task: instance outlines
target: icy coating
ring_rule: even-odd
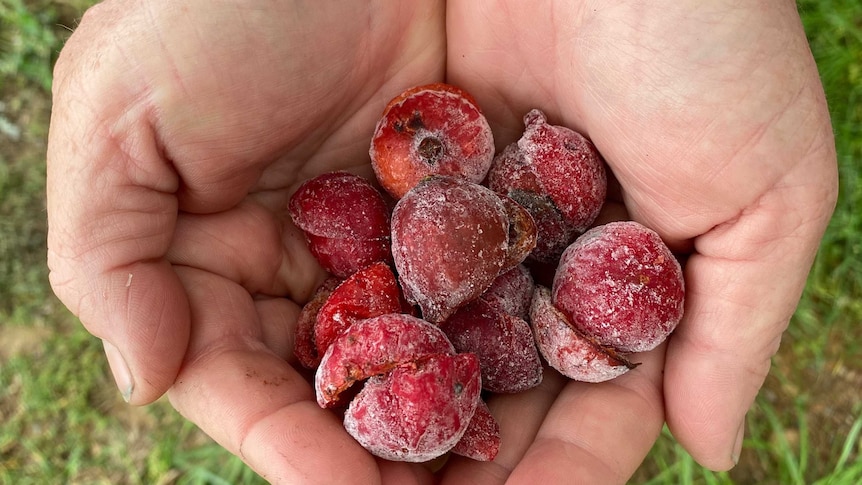
[[[315,376],[315,387],[317,400],[321,407],[330,407],[338,405],[340,394],[356,382],[377,375],[383,374],[398,366],[411,363],[432,354],[454,354],[455,350],[443,332],[436,326],[418,318],[403,314],[387,314],[356,322],[334,340],[323,356]]]
[[[671,252],[655,232],[634,221],[620,221],[593,228],[577,239],[563,254],[553,284],[553,302],[579,330],[595,338],[603,345],[612,347],[623,352],[638,352],[653,349],[672,332],[682,318],[685,292],[681,267]]]
[[[413,462],[429,461],[451,450],[465,433],[478,405],[481,384],[478,359],[472,354],[433,355],[411,366],[397,367],[385,376],[375,377],[367,381],[363,389],[351,402],[344,416],[344,427],[359,443],[374,455],[391,460]]]
[[[524,134],[517,143],[527,164],[533,168],[545,191],[576,232],[584,232],[596,218],[605,200],[607,189],[607,178],[603,163],[596,149],[591,142],[578,133],[568,128],[549,124],[544,114],[539,109],[533,109],[524,118],[526,126]]]
[[[522,137],[496,155],[488,174],[488,186],[496,192],[507,195],[527,209],[535,221],[538,231],[538,241],[530,257],[541,262],[554,262],[577,235],[586,230],[597,217],[605,200],[607,189],[607,177],[602,159],[591,142],[576,132],[565,127],[550,125],[541,111],[534,108],[524,118],[526,128]]]
[[[400,198],[423,178],[433,174],[457,176],[478,184],[483,180],[492,162],[494,154],[493,136],[489,124],[471,96],[459,88],[440,83],[409,89],[390,101],[376,127],[369,152],[378,181],[394,198]]]
[[[330,172],[305,181],[293,195],[289,203],[289,212],[295,224],[304,231],[313,235],[326,238],[374,239],[388,237],[389,229],[389,211],[381,194],[365,178],[346,172]]]
[[[444,320],[461,305],[480,296],[501,272],[508,256],[508,218],[503,204],[498,196],[485,187],[452,177],[433,176],[424,180],[397,202],[392,217],[392,249],[394,262],[407,298],[421,308],[423,317],[434,323]]]
[[[501,274],[494,280],[489,288],[479,297],[498,310],[526,321],[529,317],[529,309],[535,285],[532,275],[525,265],[520,264]]]
[[[522,319],[497,310],[482,299],[477,299],[461,308],[440,326],[458,352],[470,352],[477,355],[480,362],[483,388],[488,391],[502,393],[514,393],[523,391],[539,385],[542,380],[542,364],[528,323]]]
[[[627,372],[634,366],[621,356],[610,353],[571,327],[564,315],[552,305],[550,290],[541,286],[537,286],[531,308],[531,323],[537,344],[542,355],[550,366],[569,378],[577,381],[597,383],[613,379]]]

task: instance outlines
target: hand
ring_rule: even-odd
[[[678,438],[707,466],[727,468],[727,423],[740,420],[761,382],[777,340],[793,308],[834,198],[834,157],[816,74],[792,8],[765,16],[767,26],[792,20],[755,48],[737,45],[739,32],[761,32],[759,20],[744,16],[717,32],[701,30],[694,15],[690,29],[673,33],[727,36],[726,52],[744,54],[736,67],[720,65],[721,52],[697,51],[715,43],[671,44],[675,50],[647,50],[649,27],[669,42],[658,21],[680,26],[672,17],[636,16],[644,25],[626,23],[621,11],[554,12],[554,23],[513,6],[503,14],[480,3],[447,4],[445,28],[441,3],[363,8],[203,1],[107,2],[87,14],[58,61],[48,159],[49,262],[53,289],[93,334],[104,340],[110,364],[125,397],[135,405],[150,402],[167,390],[173,406],[271,481],[340,483],[428,482],[433,479],[425,467],[374,460],[345,433],[335,416],[316,407],[309,384],[291,365],[292,332],[299,306],[323,276],[283,211],[288,196],[301,180],[338,167],[366,170],[370,133],[385,101],[405,87],[445,79],[474,92],[503,142],[513,140],[522,113],[534,105],[592,137],[616,173],[631,215],[654,227],[680,249],[693,251],[687,266],[689,315],[669,345],[664,395],[668,420]],[[549,372],[543,387],[522,395],[497,397],[491,405],[510,444],[493,465],[454,460],[440,473],[443,479],[519,477],[542,471],[625,480],[644,457],[663,423],[661,349],[643,356],[644,365],[615,382],[597,386],[569,383]],[[800,95],[786,84],[749,78],[747,59],[762,77],[774,72],[795,76]],[[791,148],[778,142],[795,121],[809,127]],[[625,45],[615,39],[631,39],[635,49],[603,57],[599,49]],[[726,331],[744,312],[751,322],[741,334]],[[678,62],[696,55],[708,72]],[[655,58],[673,73],[634,62]],[[732,289],[723,282],[729,273],[737,278]],[[759,315],[750,315],[750,302],[759,304]],[[515,27],[545,21],[544,28]],[[715,98],[701,99],[707,85]]]
[[[657,230],[673,248],[686,254],[687,314],[667,345],[662,395],[647,386],[622,409],[643,416],[642,428],[657,434],[663,408],[672,434],[702,465],[715,470],[728,470],[738,458],[745,416],[768,371],[771,358],[795,308],[837,195],[837,168],[832,133],[818,74],[793,2],[691,2],[583,2],[573,7],[558,3],[543,8],[512,2],[504,8],[492,2],[461,1],[449,4],[447,79],[475,93],[479,103],[497,123],[494,131],[515,138],[522,113],[538,104],[558,123],[577,128],[593,140],[619,181],[622,197],[631,217]],[[551,424],[549,414],[532,448],[548,440],[573,449],[584,444],[583,430]],[[623,446],[594,449],[594,456],[611,466]],[[645,455],[652,442],[637,435],[621,442]],[[540,469],[524,466],[537,454],[530,451],[519,467],[537,483],[543,482]],[[576,405],[555,406],[570,421],[586,413]],[[559,456],[553,466],[561,468],[566,458]]]

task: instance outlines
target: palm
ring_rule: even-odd
[[[706,6],[699,2],[596,4],[585,2],[573,8],[553,4],[537,12],[534,6],[464,1],[449,6],[448,79],[475,91],[509,141],[517,135],[521,113],[537,105],[548,111],[551,119],[584,131],[603,153],[621,187],[621,194],[630,216],[658,230],[675,249],[689,254],[686,275],[689,302],[685,320],[669,343],[664,382],[664,403],[670,428],[700,462],[718,469],[730,466],[730,450],[742,417],[759,388],[802,287],[818,239],[834,201],[835,168],[829,126],[819,81],[793,4],[784,4],[766,12],[732,5]],[[652,405],[663,406],[659,397]]]
[[[666,417],[685,445],[707,465],[725,469],[730,461],[716,451],[753,397],[801,283],[829,203],[828,122],[801,118],[823,115],[816,79],[792,10],[767,19],[670,3],[660,15],[597,3],[551,5],[541,11],[519,3],[456,1],[443,5],[304,6],[199,0],[152,2],[135,10],[120,2],[107,3],[83,22],[60,59],[49,155],[50,260],[54,289],[95,335],[122,348],[135,377],[133,403],[149,402],[170,386],[171,403],[225,446],[276,481],[286,477],[332,481],[429,480],[424,468],[388,463],[380,466],[345,433],[335,416],[316,407],[308,382],[288,363],[298,308],[323,276],[285,212],[287,198],[300,181],[334,168],[369,172],[367,149],[373,126],[385,102],[405,87],[445,79],[472,92],[490,119],[499,148],[519,136],[523,112],[539,106],[557,123],[571,126],[590,136],[612,167],[631,215],[654,227],[680,251],[689,252],[687,318],[669,345],[663,389],[664,346],[640,358],[646,364],[614,382],[596,386],[568,383],[550,372],[541,388],[516,396],[497,396],[489,403],[501,423],[505,447],[494,464],[452,460],[442,479],[501,482],[513,468],[515,477],[564,481],[576,472],[595,481],[624,481],[645,455]],[[767,295],[767,290],[783,295],[741,332],[730,327]],[[742,33],[764,31],[759,21],[776,29],[752,50]],[[786,245],[799,219],[812,227],[798,245]],[[803,72],[786,86],[768,82],[771,75]],[[791,210],[789,199],[821,207],[806,214]],[[687,410],[693,402],[705,401],[726,412]],[[776,284],[768,276],[782,270],[795,275]],[[793,131],[803,120],[819,129],[799,134]],[[730,275],[743,275],[745,285],[727,286]],[[104,101],[105,93],[115,93],[119,102]],[[91,194],[94,185],[111,189]]]

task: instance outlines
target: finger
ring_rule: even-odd
[[[724,470],[733,466],[739,458],[745,416],[769,370],[771,358],[778,349],[780,338],[796,307],[834,201],[834,170],[810,164],[801,164],[758,201],[757,206],[731,223],[718,227],[695,241],[696,253],[689,258],[685,270],[687,302],[683,321],[673,335],[669,346],[665,384],[669,429],[700,464],[715,470]]]
[[[506,483],[518,484],[539,483],[600,483],[604,484],[625,483],[640,465],[659,435],[664,421],[662,394],[662,371],[664,356],[664,345],[655,350],[634,356],[634,361],[641,361],[641,365],[614,380],[598,384],[571,382],[565,386],[551,407],[532,444]]]
[[[194,325],[187,358],[169,396],[175,408],[228,450],[239,456],[266,479],[274,483],[379,483],[380,478],[375,460],[348,435],[335,415],[322,409],[316,404],[311,387],[293,368],[263,345],[261,324],[253,301],[243,288],[223,278],[190,268],[177,268],[188,293]]]
[[[451,457],[441,478],[443,484],[452,484],[469,483],[477,485],[504,484],[509,475],[521,460],[524,454],[531,445],[547,413],[565,384],[567,380],[556,371],[546,368],[541,385],[527,391],[515,394],[498,394],[491,397],[487,402],[490,410],[500,426],[501,445],[498,454],[492,462],[481,462],[458,456]]]

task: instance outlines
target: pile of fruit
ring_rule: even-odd
[[[605,163],[591,141],[571,129],[550,124],[537,108],[526,114],[524,136],[497,154],[488,122],[471,95],[451,85],[435,84],[411,89],[391,100],[377,125],[369,152],[379,188],[364,178],[345,172],[326,173],[303,183],[291,198],[289,209],[294,223],[305,233],[310,251],[331,276],[301,310],[294,353],[303,366],[316,370],[314,384],[319,405],[344,411],[344,428],[371,453],[390,460],[426,461],[450,452],[480,460],[493,460],[501,446],[499,428],[482,395],[523,392],[542,383],[543,361],[570,379],[596,383],[612,379],[636,367],[628,358],[631,353],[652,350],[670,334],[683,316],[684,285],[680,264],[655,232],[635,221],[618,221],[592,227],[608,195]],[[532,270],[551,267],[555,272],[546,287]]]

